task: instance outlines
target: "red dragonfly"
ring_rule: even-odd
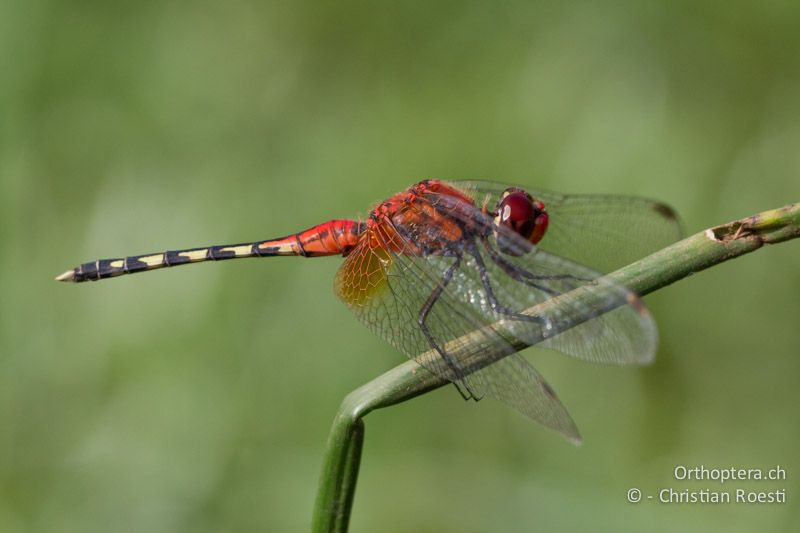
[[[561,195],[488,182],[425,180],[377,205],[365,221],[331,220],[290,236],[260,242],[187,249],[85,263],[56,277],[60,281],[84,282],[195,262],[251,257],[344,255],[345,259],[335,278],[336,293],[366,326],[434,374],[453,382],[465,400],[491,396],[574,440],[580,439],[576,426],[550,386],[528,361],[517,353],[518,346],[534,344],[585,360],[621,365],[646,363],[653,359],[658,339],[655,323],[637,295],[622,286],[605,283],[603,311],[597,311],[591,319],[548,338],[547,332],[557,323],[588,311],[581,301],[566,309],[530,315],[524,310],[596,280],[602,273],[623,265],[677,239],[681,233],[675,212],[664,204],[640,198],[619,196]],[[465,367],[461,362],[488,350],[503,357],[477,370]],[[469,334],[469,345],[457,344]],[[454,357],[454,343],[460,356]]]

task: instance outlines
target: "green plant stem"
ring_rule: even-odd
[[[364,435],[363,417],[373,410],[397,404],[450,383],[426,371],[414,361],[408,361],[353,391],[342,402],[328,438],[314,511],[312,529],[316,532],[343,532],[347,530],[357,478]],[[800,237],[800,203],[795,203],[700,232],[605,276],[609,280],[627,287],[642,296],[704,269],[756,250],[766,244],[773,244]],[[605,301],[603,287],[601,283],[587,285],[528,309],[524,313],[537,314],[574,298],[592,301],[596,306]],[[468,345],[471,333],[448,344],[445,349],[473,372],[508,354],[485,352],[470,360],[457,353],[457,346]],[[596,312],[583,316],[572,316],[569,323],[556,325],[557,333],[596,316]],[[519,344],[514,348],[523,349],[529,345]]]

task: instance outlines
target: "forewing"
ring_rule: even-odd
[[[515,337],[527,344],[535,344],[540,347],[556,350],[564,354],[592,362],[619,365],[639,365],[653,361],[657,346],[657,329],[652,316],[637,295],[625,287],[612,282],[593,271],[569,260],[535,249],[525,255],[502,258],[521,270],[532,273],[535,277],[521,281],[514,280],[491,259],[483,261],[499,304],[518,312],[522,312],[560,295],[585,286],[592,291],[583,298],[559,298],[558,305],[549,305],[533,314],[543,320],[545,340],[540,340],[541,332],[521,320],[510,320],[508,327]],[[487,245],[494,246],[491,238]],[[550,337],[549,331],[557,332]]]
[[[657,345],[657,330],[651,315],[641,300],[633,291],[606,278],[594,270],[563,257],[557,256],[527,242],[505,226],[495,227],[491,213],[476,208],[471,212],[449,206],[452,202],[445,198],[437,201],[452,217],[481,230],[485,237],[478,239],[480,256],[466,256],[462,269],[462,276],[470,275],[476,277],[483,270],[500,306],[513,313],[521,313],[550,299],[584,286],[591,286],[592,291],[583,298],[563,298],[559,305],[551,305],[534,313],[546,331],[541,331],[536,324],[522,320],[508,320],[504,328],[511,337],[526,344],[553,349],[574,357],[595,362],[620,365],[649,363],[654,358]],[[507,317],[509,314],[497,314],[487,300],[472,308],[480,309],[484,321]],[[501,253],[496,243],[499,235],[508,253]]]
[[[528,244],[507,228],[494,228],[490,209],[484,212],[481,207],[492,205],[505,187],[496,185],[493,191],[462,188],[476,199],[476,206],[466,206],[451,197],[432,193],[416,202],[427,202],[425,213],[434,207],[469,230],[459,253],[419,255],[419,244],[435,233],[422,215],[409,218],[421,223],[402,227],[399,231],[386,222],[380,231],[370,229],[337,274],[337,293],[368,327],[433,373],[451,381],[476,398],[486,395],[496,398],[527,415],[577,440],[577,430],[553,391],[531,365],[514,353],[527,344],[550,348],[581,359],[616,364],[642,363],[653,359],[657,338],[654,322],[639,298],[626,288],[601,278],[596,271]],[[539,305],[582,286],[590,286],[595,297],[586,299],[564,298],[560,305]],[[419,324],[420,313],[438,287],[441,293],[431,306],[425,322],[430,335],[428,339]],[[431,339],[458,362],[455,366],[431,348]],[[474,362],[485,358],[490,353],[496,362],[474,372]],[[501,233],[508,254],[500,254],[493,231]],[[543,200],[558,205],[553,196]]]
[[[610,272],[645,256],[679,239],[682,233],[679,218],[672,208],[663,203],[639,197],[606,195],[565,195],[521,186],[536,199],[543,201],[550,218],[548,228],[539,246],[542,250],[604,273]],[[481,181],[454,181],[448,183],[474,197],[477,206],[486,205],[489,210],[494,210],[502,194],[510,185]]]

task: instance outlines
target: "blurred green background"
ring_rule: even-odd
[[[56,285],[53,276],[83,261],[184,247],[263,239],[293,232],[329,218],[364,215],[374,203],[424,177],[485,178],[569,192],[638,194],[667,201],[681,213],[690,232],[800,199],[800,8],[796,2],[357,2],[305,3],[143,1],[134,3],[9,0],[0,4],[0,525],[0,532],[228,532],[308,530],[326,432],[345,393],[405,359],[361,326],[333,296],[332,280],[340,259],[239,261],[188,267],[83,286]],[[788,242],[716,267],[647,297],[663,336],[656,364],[644,369],[605,368],[550,355],[536,360],[581,428],[586,443],[578,448],[496,402],[463,403],[452,386],[368,417],[363,464],[353,512],[352,531],[796,531],[800,524],[800,435],[797,406],[800,401],[800,242]],[[780,505],[630,505],[624,497],[632,486],[654,495],[658,489],[787,489],[788,503]],[[786,468],[786,482],[688,483],[672,479],[675,465]]]

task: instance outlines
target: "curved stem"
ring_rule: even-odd
[[[426,371],[414,361],[408,361],[350,393],[342,402],[328,438],[313,518],[313,532],[343,532],[347,530],[357,478],[364,435],[363,419],[370,411],[402,402],[450,383]],[[773,244],[800,237],[800,202],[711,228],[689,237],[605,276],[610,281],[628,287],[642,296],[702,270],[756,250],[766,244]],[[597,316],[597,307],[605,300],[602,283],[586,285],[526,310],[525,314],[542,313],[569,300],[591,301],[593,305],[581,306],[593,310],[585,316],[571,316],[569,323],[555,325],[558,333]],[[471,338],[478,334],[474,332],[448,343],[445,349],[471,371],[478,370],[505,355],[485,352],[471,358],[458,354],[458,346],[469,346]],[[529,345],[520,343],[517,348],[521,350]]]

